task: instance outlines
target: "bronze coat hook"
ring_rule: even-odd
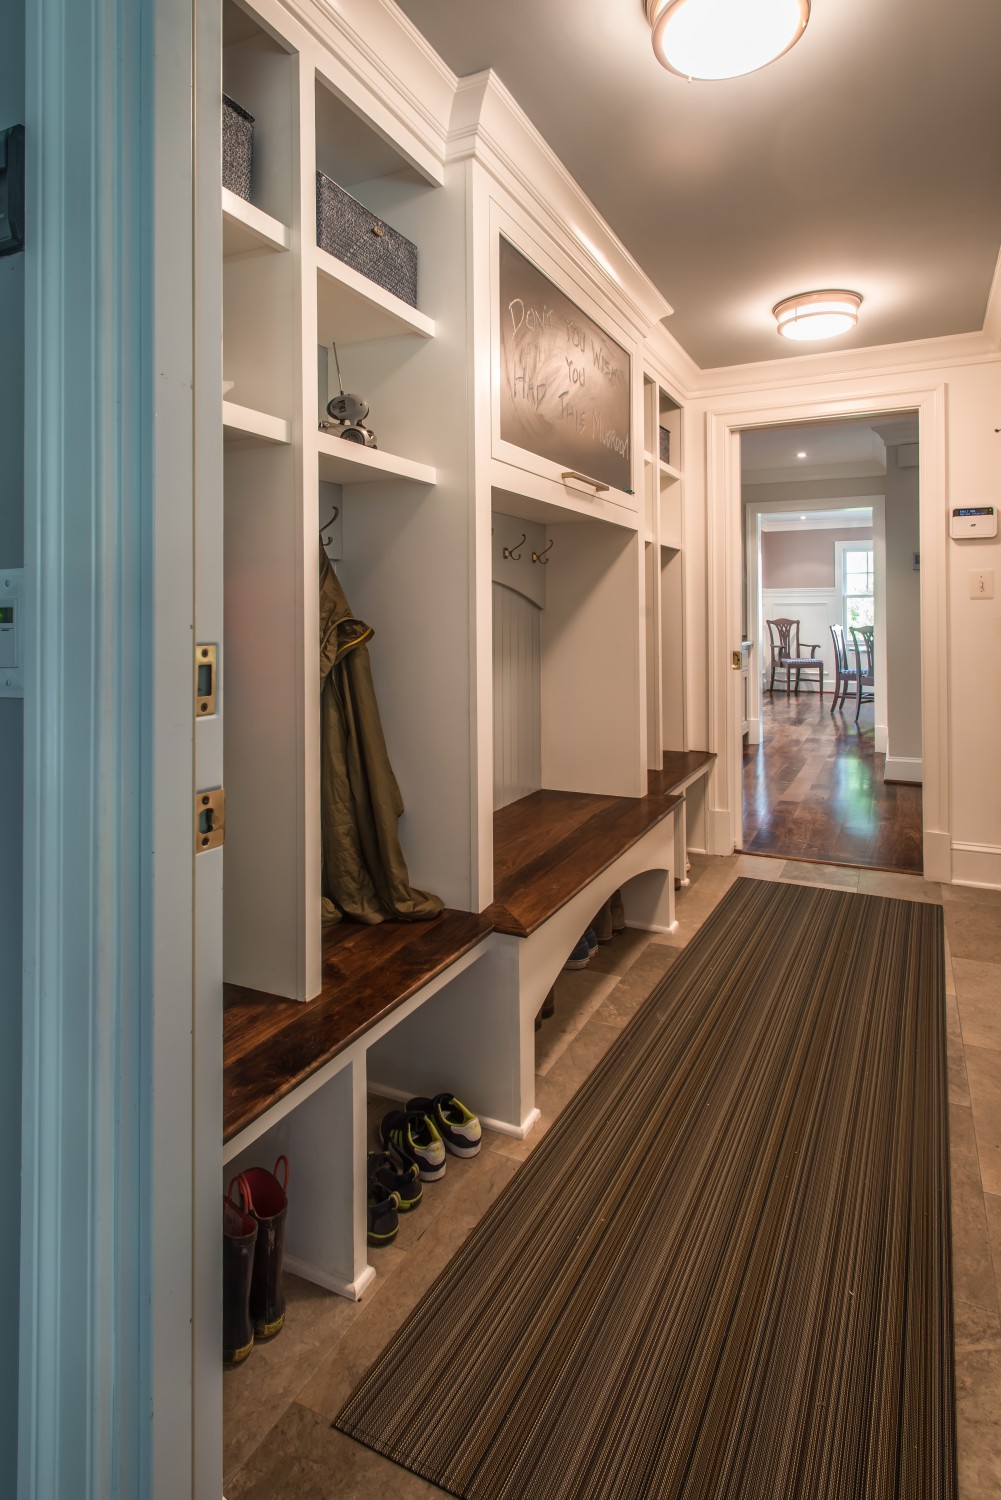
[[[533,550],[531,557],[532,563],[540,563],[548,566],[549,560],[548,554],[554,545],[554,539],[550,541],[540,554]]]
[[[340,512],[340,507],[335,505],[331,517],[320,528],[321,543],[325,547],[331,544],[333,538],[330,536],[323,537],[323,533],[328,530],[335,523],[339,516]]]
[[[527,539],[524,532],[519,540],[515,545],[515,548],[510,548],[506,546],[503,549],[503,558],[506,560],[520,560],[521,555],[520,551],[514,550],[521,547]]]

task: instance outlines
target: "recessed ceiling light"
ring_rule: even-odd
[[[800,516],[800,521],[805,521],[807,518],[805,514]]]
[[[809,455],[804,451],[799,451],[796,455],[797,459],[805,459]]]
[[[791,48],[801,36],[810,16],[810,0],[646,0],[647,15],[653,30],[653,47],[658,60],[668,69],[688,79],[715,80],[737,77],[759,70]]]
[[[863,300],[860,294],[843,290],[825,290],[803,293],[780,301],[773,309],[778,333],[784,337],[796,341],[819,340],[835,337],[848,331],[857,324],[859,309]]]

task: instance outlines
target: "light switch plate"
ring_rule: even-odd
[[[969,574],[969,596],[973,599],[994,599],[994,569],[971,570]]]

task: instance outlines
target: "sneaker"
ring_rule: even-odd
[[[416,1163],[405,1161],[397,1155],[395,1151],[385,1152],[369,1152],[367,1160],[367,1175],[369,1183],[375,1180],[392,1193],[397,1194],[399,1212],[409,1212],[418,1206],[422,1198],[422,1191],[419,1169]]]
[[[385,1147],[391,1146],[404,1161],[416,1164],[422,1181],[437,1181],[446,1171],[445,1150],[440,1134],[432,1120],[426,1114],[396,1109],[385,1116],[380,1124],[380,1137]]]
[[[479,1153],[481,1141],[481,1129],[479,1120],[451,1093],[442,1093],[432,1098],[416,1098],[408,1102],[408,1111],[421,1112],[437,1132],[448,1150],[457,1156],[471,1157]]]
[[[567,970],[575,970],[585,968],[590,960],[590,949],[586,937],[582,935],[563,967]]]
[[[396,1237],[399,1225],[398,1214],[400,1203],[399,1195],[384,1187],[376,1178],[370,1178],[368,1183],[367,1198],[367,1240],[370,1245],[385,1245]]]
[[[587,944],[589,960],[597,955],[599,945],[596,931],[594,927],[590,926],[585,930],[584,939]]]

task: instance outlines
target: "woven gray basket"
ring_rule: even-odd
[[[660,460],[666,463],[670,464],[670,451],[671,433],[669,429],[660,425],[659,430],[659,454]]]
[[[317,244],[323,249],[412,306],[417,306],[417,248],[413,243],[374,215],[340,186],[318,170],[316,176],[317,212]]]
[[[245,200],[250,200],[252,171],[254,117],[233,100],[223,93],[222,164],[222,177],[223,185]]]

